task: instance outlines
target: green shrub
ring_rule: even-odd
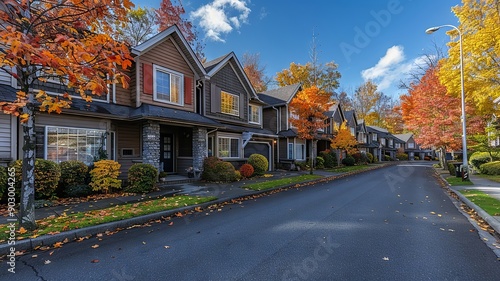
[[[58,193],[64,196],[65,189],[71,186],[82,185],[85,183],[85,176],[88,171],[88,166],[84,163],[80,161],[72,160],[68,161],[64,161],[59,164],[61,171],[61,177],[59,181],[59,191]]]
[[[243,177],[240,172],[239,170],[235,170],[235,180],[238,181],[242,179]]]
[[[471,166],[474,170],[479,171],[480,171],[481,164],[482,165],[491,161],[490,154],[487,152],[475,152],[469,157],[469,162]],[[497,153],[492,153],[493,162],[494,161],[500,160],[500,155]]]
[[[208,181],[217,181],[218,177],[216,169],[216,164],[220,162],[222,162],[222,160],[214,156],[210,156],[205,158],[203,164],[203,170],[201,176],[202,179]]]
[[[316,159],[316,168],[319,169],[324,169],[325,167],[325,161],[323,157],[319,156]]]
[[[107,193],[114,190],[121,188],[121,180],[117,179],[120,173],[120,169],[121,165],[115,161],[111,160],[101,160],[94,163],[94,168],[90,172],[91,181],[89,185],[92,189],[94,191],[102,192]]]
[[[222,182],[228,182],[235,181],[237,176],[235,172],[236,171],[234,167],[231,163],[223,161],[219,161],[221,162],[216,163],[215,167],[218,177],[217,181]]]
[[[404,161],[409,159],[409,158],[408,154],[404,153],[397,153],[396,156],[397,159]]]
[[[231,163],[223,161],[221,159],[211,156],[213,157],[208,157],[204,159],[203,167],[203,171],[201,177],[204,180],[212,182],[224,182],[235,181],[237,176],[235,172],[236,171],[234,167]]]
[[[125,191],[136,193],[146,193],[151,192],[155,188],[155,184],[157,181],[158,175],[158,171],[153,165],[149,164],[140,163],[136,163],[129,168],[128,173],[128,186]]]
[[[375,161],[373,154],[372,154],[369,152],[367,152],[366,155],[369,161],[369,163],[374,163],[374,159]]]
[[[35,199],[49,199],[56,195],[56,192],[58,185],[59,180],[61,176],[61,171],[59,165],[53,161],[41,159],[35,159]],[[15,168],[16,192],[18,196],[21,190],[22,182],[22,160],[17,160],[10,166]]]
[[[349,155],[347,157],[342,160],[342,164],[346,165],[347,166],[354,166],[355,164],[355,158]]]
[[[245,178],[249,178],[253,176],[254,172],[254,170],[253,166],[247,163],[241,166],[239,170],[241,176]]]
[[[455,176],[456,174],[455,168],[454,164],[459,163],[458,161],[449,161],[447,162],[448,168],[448,170],[450,174],[451,175]]]
[[[482,174],[491,175],[500,175],[500,161],[495,161],[493,162],[489,162],[484,164],[480,166],[480,170]]]
[[[325,150],[320,152],[319,155],[321,157],[324,159],[324,167],[328,169],[328,168],[332,168],[336,166],[337,165],[337,161],[335,152],[329,150]]]
[[[0,201],[3,197],[4,193],[6,193],[7,189],[7,184],[8,178],[7,167],[1,166],[0,167]]]
[[[67,187],[63,190],[63,196],[68,197],[84,197],[88,196],[92,194],[92,188],[89,186],[85,184],[80,184],[76,185],[71,185]]]
[[[418,156],[414,156],[414,160],[420,160],[420,157]]]
[[[253,166],[254,170],[254,174],[258,176],[262,176],[267,170],[268,172],[269,164],[268,159],[264,156],[260,154],[252,154],[248,159],[247,163]]]
[[[161,172],[160,172],[158,177],[161,178],[166,178],[168,174],[167,172],[163,171]]]

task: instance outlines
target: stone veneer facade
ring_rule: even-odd
[[[142,153],[143,163],[151,164],[160,172],[160,126],[157,122],[149,121],[144,123],[142,129],[142,136],[143,144]]]
[[[207,132],[206,128],[195,127],[193,130],[193,169],[201,171],[203,166],[203,162],[204,158],[208,155],[207,146]]]

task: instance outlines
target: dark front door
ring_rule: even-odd
[[[160,158],[161,163],[163,163],[163,170],[166,172],[174,172],[174,141],[173,134],[162,134],[161,136],[160,145],[160,149],[161,153]]]

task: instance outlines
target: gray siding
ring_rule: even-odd
[[[207,116],[221,120],[243,123],[248,123],[248,104],[249,94],[241,83],[239,78],[230,65],[233,62],[229,62],[212,77],[209,83],[205,86],[206,104],[206,108],[211,109],[207,111]],[[217,89],[239,96],[240,102],[240,116],[233,116],[220,113],[220,93]]]
[[[11,76],[4,71],[0,69],[0,84],[12,85],[11,84]]]
[[[15,132],[14,128],[12,128],[11,116],[6,114],[0,113],[0,158],[12,158],[12,154],[11,149],[12,145],[11,140],[12,142],[12,136]]]
[[[267,108],[263,109],[263,119],[262,117],[263,127],[266,129],[270,130],[274,133],[276,133],[278,128],[277,127],[277,119],[276,121],[277,115],[277,111],[272,108]]]

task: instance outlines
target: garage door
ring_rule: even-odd
[[[268,159],[269,163],[271,163],[270,154],[270,147],[268,143],[249,142],[245,147],[244,150],[244,157],[247,158],[252,154],[260,154],[264,156]],[[269,165],[270,170],[271,169],[271,165]]]

